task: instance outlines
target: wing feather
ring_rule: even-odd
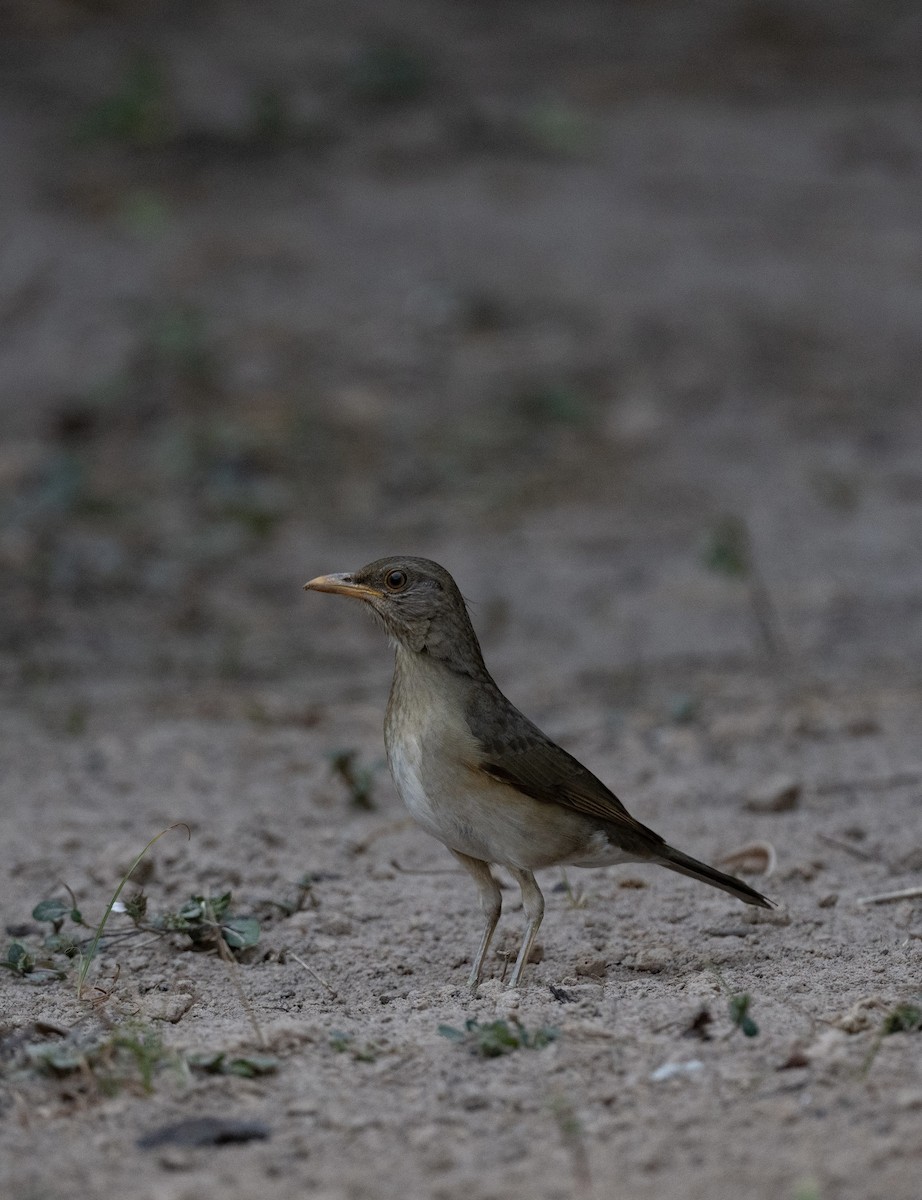
[[[550,739],[507,700],[497,688],[490,698],[479,692],[473,697],[467,712],[467,722],[476,742],[480,757],[478,768],[499,781],[540,802],[556,804],[610,825],[612,838],[626,849],[652,854],[665,843],[661,837],[632,817],[620,800],[586,767]]]

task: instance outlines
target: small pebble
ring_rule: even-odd
[[[574,967],[576,975],[589,978],[601,979],[605,977],[607,973],[607,965],[604,959],[600,958],[584,957],[577,961]]]
[[[753,790],[744,804],[749,811],[763,813],[774,813],[794,810],[799,805],[802,789],[800,782],[791,776],[782,774],[771,777]]]
[[[659,973],[674,963],[675,955],[668,947],[660,945],[646,948],[641,950],[635,955],[633,965],[636,970],[652,973]]]

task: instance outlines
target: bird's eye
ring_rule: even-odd
[[[407,582],[407,574],[401,570],[393,570],[386,574],[385,583],[388,589],[392,591],[398,591],[405,587]]]

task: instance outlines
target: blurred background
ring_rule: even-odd
[[[6,0],[0,7],[0,607],[0,670],[17,697],[65,691],[52,719],[73,734],[137,685],[178,705],[190,685],[218,684],[217,711],[271,713],[277,684],[298,713],[318,699],[378,689],[388,673],[387,653],[349,607],[299,591],[305,579],[396,551],[435,556],[458,576],[500,680],[542,704],[567,703],[560,675],[610,706],[636,689],[640,670],[669,675],[671,696],[702,663],[831,673],[909,671],[922,646],[922,11],[917,3],[635,0],[623,2],[290,0]]]

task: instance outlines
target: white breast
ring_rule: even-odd
[[[414,737],[402,739],[389,747],[389,764],[396,790],[414,818],[418,822],[429,832],[440,838],[441,833],[434,809],[421,781],[421,747],[418,739]]]

